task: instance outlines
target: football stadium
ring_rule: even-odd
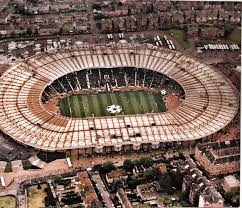
[[[35,55],[9,68],[0,79],[0,129],[17,142],[45,151],[77,152],[79,154],[117,151],[138,150],[144,148],[158,149],[166,142],[186,142],[198,140],[215,134],[228,125],[236,115],[239,107],[239,95],[229,80],[212,67],[203,62],[178,51],[171,50],[147,44],[119,44],[95,45],[84,44],[77,48],[62,48]]]

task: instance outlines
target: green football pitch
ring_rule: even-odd
[[[130,91],[128,92],[101,93],[82,95],[75,95],[67,97],[61,99],[59,103],[61,115],[69,117],[79,117],[79,118],[95,116],[95,117],[104,116],[112,116],[117,114],[112,114],[107,111],[107,107],[111,105],[118,105],[122,107],[122,111],[118,114],[137,114],[152,113],[162,112],[166,111],[166,107],[164,102],[160,94],[161,93],[138,91]]]

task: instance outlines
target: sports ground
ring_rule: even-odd
[[[164,102],[160,93],[154,92],[134,91],[124,92],[120,92],[106,93],[101,93],[82,95],[75,95],[64,98],[60,100],[59,104],[60,108],[60,112],[62,116],[72,117],[76,117],[81,118],[94,116],[96,117],[103,116],[107,116],[118,115],[116,114],[112,114],[107,111],[107,107],[111,105],[118,105],[122,107],[122,111],[118,114],[132,115],[133,114],[156,113],[166,111],[166,107]]]

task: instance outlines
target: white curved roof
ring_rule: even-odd
[[[8,69],[0,79],[0,129],[19,142],[44,150],[60,150],[76,148],[111,146],[119,146],[123,144],[157,143],[161,142],[195,140],[217,132],[229,123],[237,113],[239,102],[239,98],[237,92],[229,81],[210,66],[200,61],[176,51],[172,51],[159,47],[152,47],[145,45],[118,44],[111,46],[84,45],[77,50],[59,49],[54,52],[38,54]],[[177,81],[185,90],[186,98],[182,105],[175,110],[162,113],[156,113],[137,115],[126,115],[110,117],[88,118],[67,118],[47,111],[41,103],[41,94],[45,87],[56,79],[68,73],[88,68],[116,67],[118,66],[128,66],[151,69],[160,72]],[[140,136],[135,137],[138,132]],[[111,137],[115,134],[116,138]]]

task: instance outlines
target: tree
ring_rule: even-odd
[[[27,170],[32,168],[32,165],[30,161],[28,160],[22,160],[22,163],[24,170]]]
[[[124,171],[125,170],[128,172],[132,172],[133,168],[134,168],[134,164],[133,161],[128,159],[129,160],[125,160],[123,164]]]
[[[108,162],[103,163],[102,167],[101,168],[101,172],[105,174],[106,173],[112,172],[111,171],[116,169],[116,168],[113,163],[113,162],[108,161]]]
[[[141,166],[141,164],[140,159],[136,159],[133,161],[134,165],[135,166]]]
[[[92,8],[93,10],[96,9],[97,10],[101,10],[101,6],[98,4],[93,4]]]
[[[12,166],[11,162],[7,162],[7,164],[6,164],[4,172],[12,172]]]
[[[150,168],[146,170],[145,169],[144,175],[146,179],[154,181],[152,180],[159,180],[159,179],[161,176],[159,169],[159,167],[154,167]]]
[[[123,181],[119,179],[119,180],[114,181],[111,186],[111,190],[115,192],[118,190],[116,189],[123,188]]]
[[[14,38],[16,36],[15,32],[11,32],[10,35],[11,38]]]
[[[152,166],[154,162],[152,158],[148,156],[146,157],[144,157],[140,158],[140,162],[142,166],[143,165],[146,169],[147,168]]]
[[[26,34],[30,36],[31,36],[33,32],[31,27],[28,27],[26,31]]]
[[[61,27],[59,30],[59,34],[62,35],[64,31],[65,30]]]
[[[173,193],[172,184],[172,180],[170,176],[168,175],[170,174],[163,174],[165,175],[161,175],[159,182],[161,189],[162,190],[167,193],[169,193],[167,194]]]
[[[235,26],[231,24],[228,23],[224,25],[224,36],[225,38],[228,37],[229,34],[234,30]]]
[[[34,33],[35,35],[39,35],[37,34],[39,33],[37,28],[35,28]]]
[[[59,183],[61,181],[62,177],[61,175],[57,175],[53,177],[53,181],[56,183]]]

